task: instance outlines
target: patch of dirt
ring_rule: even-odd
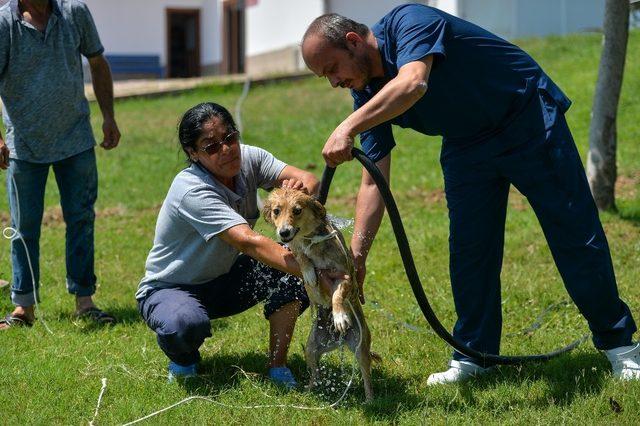
[[[508,203],[510,208],[519,211],[524,211],[530,208],[530,206],[527,200],[515,187],[511,186],[510,188],[509,197]]]
[[[406,198],[413,200],[420,200],[427,204],[445,204],[445,194],[444,190],[440,188],[431,190],[426,190],[422,188],[413,188],[405,194]]]
[[[350,193],[345,195],[339,196],[332,196],[330,192],[327,200],[327,204],[330,205],[351,206],[355,207],[357,195],[354,191],[354,193]]]
[[[638,190],[640,186],[640,172],[636,172],[629,175],[619,175],[616,181],[615,188],[615,192],[616,198],[627,199],[633,199],[637,196]]]
[[[64,223],[61,207],[59,205],[45,209],[43,215],[42,226],[55,226]],[[110,207],[107,208],[96,210],[96,218],[116,216],[123,216],[128,213],[128,209],[122,205]],[[0,212],[0,223],[8,225],[10,222],[10,217],[9,212]]]
[[[440,204],[446,206],[446,198],[444,190],[440,188],[429,190],[415,187],[397,197],[403,199],[407,199],[416,202],[420,202],[426,205],[433,205]],[[523,211],[530,208],[529,203],[523,195],[513,187],[511,187],[509,198],[509,206],[514,209],[519,211]],[[338,197],[329,197],[329,202],[332,204],[355,206],[356,198],[356,194],[352,193]]]
[[[444,190],[440,189],[430,190],[415,187],[404,193],[396,195],[394,193],[394,198],[399,199],[405,199],[422,202],[429,205],[438,204],[445,204],[445,197]],[[336,197],[329,196],[328,202],[332,204],[352,206],[355,206],[357,195],[355,192],[341,196],[334,196]]]

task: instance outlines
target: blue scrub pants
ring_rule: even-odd
[[[604,350],[631,344],[631,339],[636,327],[629,308],[619,297],[609,248],[578,152],[563,114],[546,98],[541,97],[542,112],[547,123],[546,131],[537,137],[498,155],[478,154],[481,147],[468,149],[461,155],[441,159],[444,175],[446,196],[450,220],[450,273],[455,306],[458,318],[452,333],[457,340],[481,352],[499,354],[502,322],[500,284],[507,202],[510,185],[514,185],[528,200],[538,218],[567,291],[589,324],[595,347]],[[470,361],[483,365],[482,360],[473,360],[455,351],[453,359]]]

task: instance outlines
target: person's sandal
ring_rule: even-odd
[[[88,309],[77,314],[77,318],[89,320],[97,324],[102,325],[111,325],[116,323],[116,318],[109,314],[96,307],[92,307]]]
[[[2,319],[0,319],[0,325],[5,325],[4,329],[8,329],[12,327],[33,327],[33,322],[28,320],[27,318],[21,315],[13,314],[8,314]]]

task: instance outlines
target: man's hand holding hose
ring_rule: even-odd
[[[327,165],[333,168],[344,162],[349,161],[353,159],[351,151],[354,146],[354,136],[344,122],[335,129],[326,142],[322,151],[322,155]]]

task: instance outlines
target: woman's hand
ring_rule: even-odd
[[[319,182],[315,175],[310,172],[302,170],[290,165],[287,165],[280,174],[277,181],[282,188],[290,188],[300,190],[310,195],[316,195],[319,188]]]

